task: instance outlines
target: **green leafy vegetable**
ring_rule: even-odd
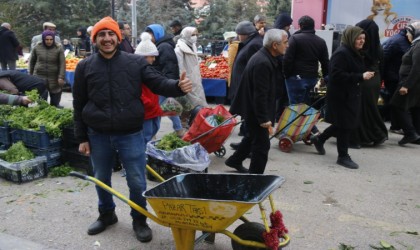
[[[52,177],[64,177],[68,176],[71,171],[73,171],[73,169],[69,164],[67,161],[65,164],[49,169],[49,176]]]
[[[175,149],[190,145],[192,145],[188,142],[184,141],[178,137],[175,133],[171,133],[162,137],[162,139],[157,143],[156,148],[167,151],[171,151]]]
[[[35,158],[35,155],[27,148],[25,146],[21,141],[18,142],[13,144],[4,154],[0,155],[0,159],[1,158],[10,163],[18,162],[28,160]]]

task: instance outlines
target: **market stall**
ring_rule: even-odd
[[[201,61],[200,65],[200,69],[202,78],[202,82],[204,90],[206,97],[214,98],[214,102],[224,104],[225,103],[225,99],[227,95],[227,79],[229,75],[229,70],[226,57],[221,56],[211,56]]]

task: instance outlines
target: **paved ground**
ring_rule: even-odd
[[[284,221],[290,232],[291,242],[287,249],[337,249],[341,243],[361,249],[371,249],[368,245],[379,245],[379,241],[383,240],[395,246],[396,249],[420,249],[420,235],[413,235],[420,232],[420,145],[397,146],[400,135],[390,134],[389,139],[384,145],[376,148],[366,148],[350,151],[351,156],[361,167],[357,170],[349,170],[335,164],[336,157],[335,140],[328,141],[325,146],[327,154],[323,156],[315,154],[315,149],[300,142],[296,143],[291,153],[284,153],[278,150],[278,140],[273,138],[266,173],[284,176],[286,181],[281,188],[273,193],[276,205],[284,215]],[[88,236],[86,232],[87,226],[97,218],[95,189],[92,184],[72,177],[65,178],[47,178],[20,185],[0,179],[0,250],[19,249],[124,249],[175,249],[170,229],[151,222],[154,238],[152,242],[144,244],[137,241],[132,230],[128,206],[117,200],[117,213],[120,221],[108,230],[96,236]],[[239,140],[237,129],[226,142],[227,154],[223,159],[211,154],[210,173],[234,173],[222,163],[232,152],[228,145]],[[195,249],[209,249],[220,250],[231,249],[230,239],[224,235],[218,234],[214,245],[203,243],[198,244]],[[128,193],[125,181],[118,172],[113,175],[113,187],[125,195]],[[245,215],[253,221],[261,222],[259,211],[256,206]],[[159,137],[171,131],[169,120],[164,117]],[[71,107],[71,96],[67,92],[61,103],[66,106]],[[232,232],[240,223],[236,222],[228,228]],[[322,130],[327,125],[320,122],[319,126]],[[157,184],[149,181],[148,188]],[[263,203],[269,209],[268,201]]]

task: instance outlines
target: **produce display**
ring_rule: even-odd
[[[184,141],[180,138],[174,133],[170,133],[162,137],[162,139],[157,143],[156,148],[162,150],[167,151],[171,151],[175,149],[184,147],[185,146],[192,145],[188,142]]]
[[[37,94],[37,90],[33,90],[24,93],[31,99],[35,101],[38,104],[32,107],[14,106],[13,109],[9,110],[7,115],[2,115],[1,119],[9,122],[9,126],[16,129],[30,130],[39,131],[41,126],[44,126],[48,134],[55,138],[61,138],[62,128],[73,123],[73,113],[71,109],[60,109],[50,105]],[[8,105],[0,105],[4,107]]]
[[[26,148],[22,141],[21,141],[14,143],[8,150],[1,154],[0,153],[0,158],[10,163],[18,162],[23,161],[30,160],[36,157],[35,156],[28,148]]]
[[[77,65],[80,60],[83,60],[80,58],[78,58],[71,55],[68,55],[66,58],[66,71],[73,71],[75,70]]]
[[[227,79],[229,75],[229,69],[228,65],[227,58],[226,58],[222,56],[210,56],[212,57],[208,57],[200,63],[200,70],[202,78],[212,78],[223,79]]]
[[[25,61],[23,58],[19,58],[16,63],[16,67],[18,68],[27,69],[28,67],[28,63],[26,62]]]

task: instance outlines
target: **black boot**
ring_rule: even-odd
[[[142,215],[141,217],[133,219],[132,226],[133,224],[133,230],[135,231],[136,237],[140,242],[148,242],[152,240],[153,234],[152,236],[152,231],[148,225],[146,221],[146,216],[144,216]]]
[[[100,211],[100,215],[98,219],[94,223],[89,226],[88,231],[88,235],[95,235],[100,233],[104,231],[107,227],[108,226],[112,225],[118,222],[118,219],[115,213],[115,209],[108,211]]]

